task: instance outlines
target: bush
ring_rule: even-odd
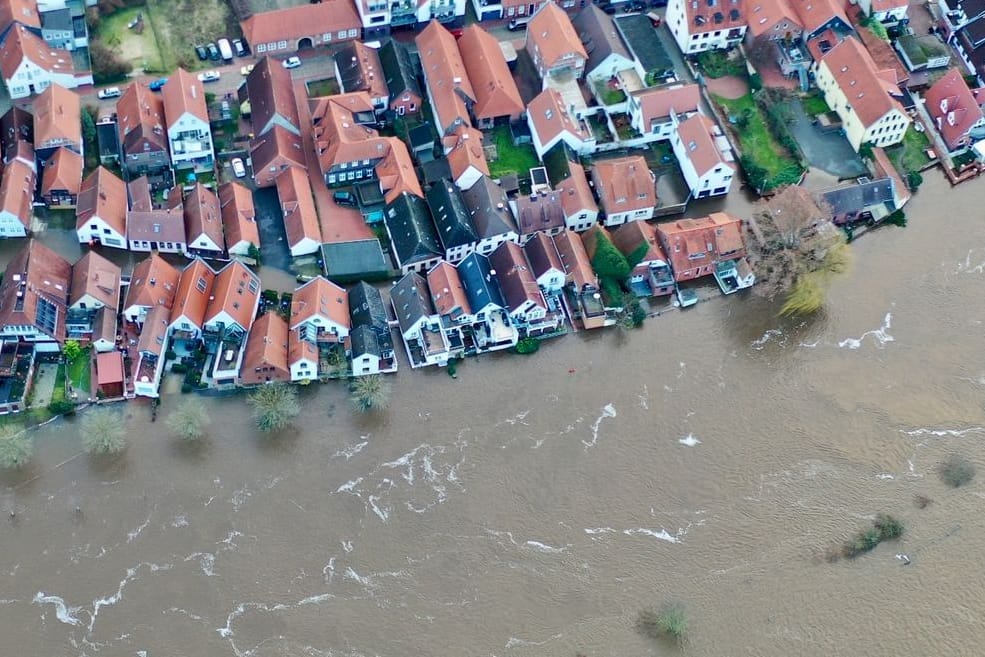
[[[188,366],[179,362],[177,362],[172,364],[171,368],[171,372],[177,374],[186,374],[188,371]]]
[[[182,384],[181,389],[181,393],[183,394],[187,394],[191,393],[194,389],[192,385],[186,382]]]
[[[854,558],[873,549],[882,541],[899,539],[905,530],[901,521],[891,515],[879,513],[872,526],[860,532],[842,546],[840,556],[849,559]],[[827,553],[827,561],[832,562],[837,560],[838,553],[830,549]]]
[[[122,413],[103,407],[88,410],[82,418],[81,429],[83,446],[86,452],[94,455],[119,453],[126,447],[125,430]]]
[[[248,401],[253,408],[253,415],[259,430],[263,432],[269,432],[276,431],[286,426],[299,414],[301,409],[296,390],[293,386],[278,383],[264,385],[255,390],[250,396]]]
[[[94,80],[96,84],[124,79],[132,70],[132,65],[118,56],[113,50],[98,40],[91,40],[89,45],[90,59]]]
[[[205,406],[197,399],[192,398],[184,401],[168,416],[166,423],[168,428],[177,436],[187,441],[196,440],[202,437],[210,422]]]
[[[761,76],[757,72],[749,76],[749,83],[750,89],[754,92],[758,91],[763,88]]]
[[[938,473],[942,481],[950,487],[957,488],[967,484],[975,477],[975,467],[969,460],[964,457],[957,454],[952,454],[940,465]]]
[[[515,348],[516,353],[521,354],[532,354],[538,351],[540,346],[540,341],[534,338],[528,337],[518,340],[518,342]]]
[[[923,182],[923,178],[920,172],[916,171],[912,171],[907,174],[907,184],[912,192],[916,192]]]
[[[903,209],[899,209],[890,214],[884,221],[889,224],[900,227],[906,227],[907,223],[907,219]]]
[[[47,408],[54,415],[65,415],[74,413],[75,409],[75,405],[72,401],[64,399],[51,401]]]
[[[881,540],[893,540],[902,536],[904,529],[903,524],[896,518],[890,515],[880,513],[877,517],[874,523],[874,527],[878,532]]]
[[[175,351],[168,349],[165,353],[165,360],[168,361],[175,360],[177,355]]]
[[[391,391],[389,383],[379,373],[365,376],[361,376],[352,381],[350,386],[351,400],[354,410],[361,412],[366,412],[385,409],[388,405]]]
[[[640,612],[637,622],[637,628],[640,633],[653,639],[664,638],[672,639],[681,644],[686,639],[688,624],[685,608],[681,604],[672,603],[664,606],[660,611],[646,610]]]

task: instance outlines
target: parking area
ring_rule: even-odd
[[[790,102],[790,113],[793,120],[789,129],[811,167],[817,168],[841,179],[852,178],[867,175],[868,171],[866,165],[852,147],[840,129],[823,130],[805,113],[799,100]]]

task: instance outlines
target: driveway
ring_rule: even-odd
[[[868,169],[840,130],[822,131],[803,111],[800,101],[796,99],[790,106],[793,122],[791,126],[791,132],[811,166],[822,170],[841,179],[854,178],[868,174]]]
[[[50,404],[55,386],[57,372],[59,365],[55,363],[40,363],[37,368],[37,372],[35,376],[32,399],[32,406],[41,408],[46,407]]]
[[[256,219],[260,235],[262,265],[288,272],[292,271],[292,261],[286,237],[281,208],[275,187],[269,187],[253,191]]]

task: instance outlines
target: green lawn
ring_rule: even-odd
[[[118,10],[101,18],[99,24],[92,37],[103,42],[136,68],[164,71],[173,68],[173,62],[164,59],[151,23],[151,14],[145,6]],[[138,13],[142,13],[145,27],[142,34],[137,34],[126,26],[134,19]]]
[[[830,107],[819,93],[812,93],[801,97],[801,103],[804,111],[807,116],[812,117],[817,115],[824,114],[831,111]]]
[[[309,82],[306,85],[309,98],[314,98],[335,95],[340,92],[339,84],[333,77]]]
[[[86,347],[77,359],[68,365],[68,375],[72,385],[76,391],[85,391],[85,393],[91,393],[91,367],[90,350]],[[64,390],[64,382],[62,387]]]
[[[532,146],[528,145],[514,146],[508,126],[497,126],[493,132],[493,140],[496,146],[497,154],[497,160],[489,162],[490,173],[491,177],[496,178],[512,173],[526,175],[529,169],[539,165],[539,161]]]
[[[604,105],[613,105],[623,102],[626,98],[626,94],[620,89],[611,89],[605,81],[600,81],[595,84],[595,94],[599,101]]]
[[[747,70],[744,62],[741,58],[735,59],[730,58],[727,51],[717,50],[708,50],[700,53],[697,58],[699,66],[706,76],[710,78],[718,78],[728,76],[745,77]]]
[[[731,117],[748,116],[748,122],[743,126],[733,125],[733,131],[738,139],[743,155],[749,158],[758,166],[765,170],[767,183],[764,189],[772,189],[779,182],[786,183],[797,172],[801,170],[796,160],[786,151],[769,130],[764,118],[751,95],[749,94],[737,99],[727,99],[717,96],[713,96],[716,103]]]
[[[900,144],[887,149],[887,153],[899,169],[902,175],[914,171],[919,171],[931,161],[924,152],[930,147],[929,139],[925,133],[918,132],[911,126],[905,134],[904,139]]]

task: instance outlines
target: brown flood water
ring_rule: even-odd
[[[177,445],[138,403],[126,406],[131,444],[123,458],[108,463],[80,457],[76,422],[58,424],[39,432],[35,463],[25,472],[0,479],[1,632],[16,655],[486,656],[609,657],[674,654],[677,649],[643,639],[632,628],[638,610],[673,599],[686,603],[692,622],[687,654],[709,656],[870,655],[977,655],[985,637],[981,546],[985,540],[982,475],[962,490],[945,489],[935,474],[936,463],[955,450],[984,465],[985,233],[978,182],[952,190],[932,175],[908,208],[909,228],[885,228],[855,244],[855,270],[833,289],[826,313],[807,322],[778,321],[774,309],[752,299],[724,298],[654,319],[640,332],[579,334],[548,343],[534,357],[491,357],[465,363],[455,381],[442,372],[402,372],[395,378],[392,408],[380,418],[355,418],[340,385],[306,390],[298,430],[267,440],[256,435],[241,399],[215,401],[211,436],[200,449]],[[895,513],[906,522],[906,537],[852,562],[823,563],[820,552],[865,525],[879,511]],[[922,511],[913,502],[918,493],[935,501]]]

